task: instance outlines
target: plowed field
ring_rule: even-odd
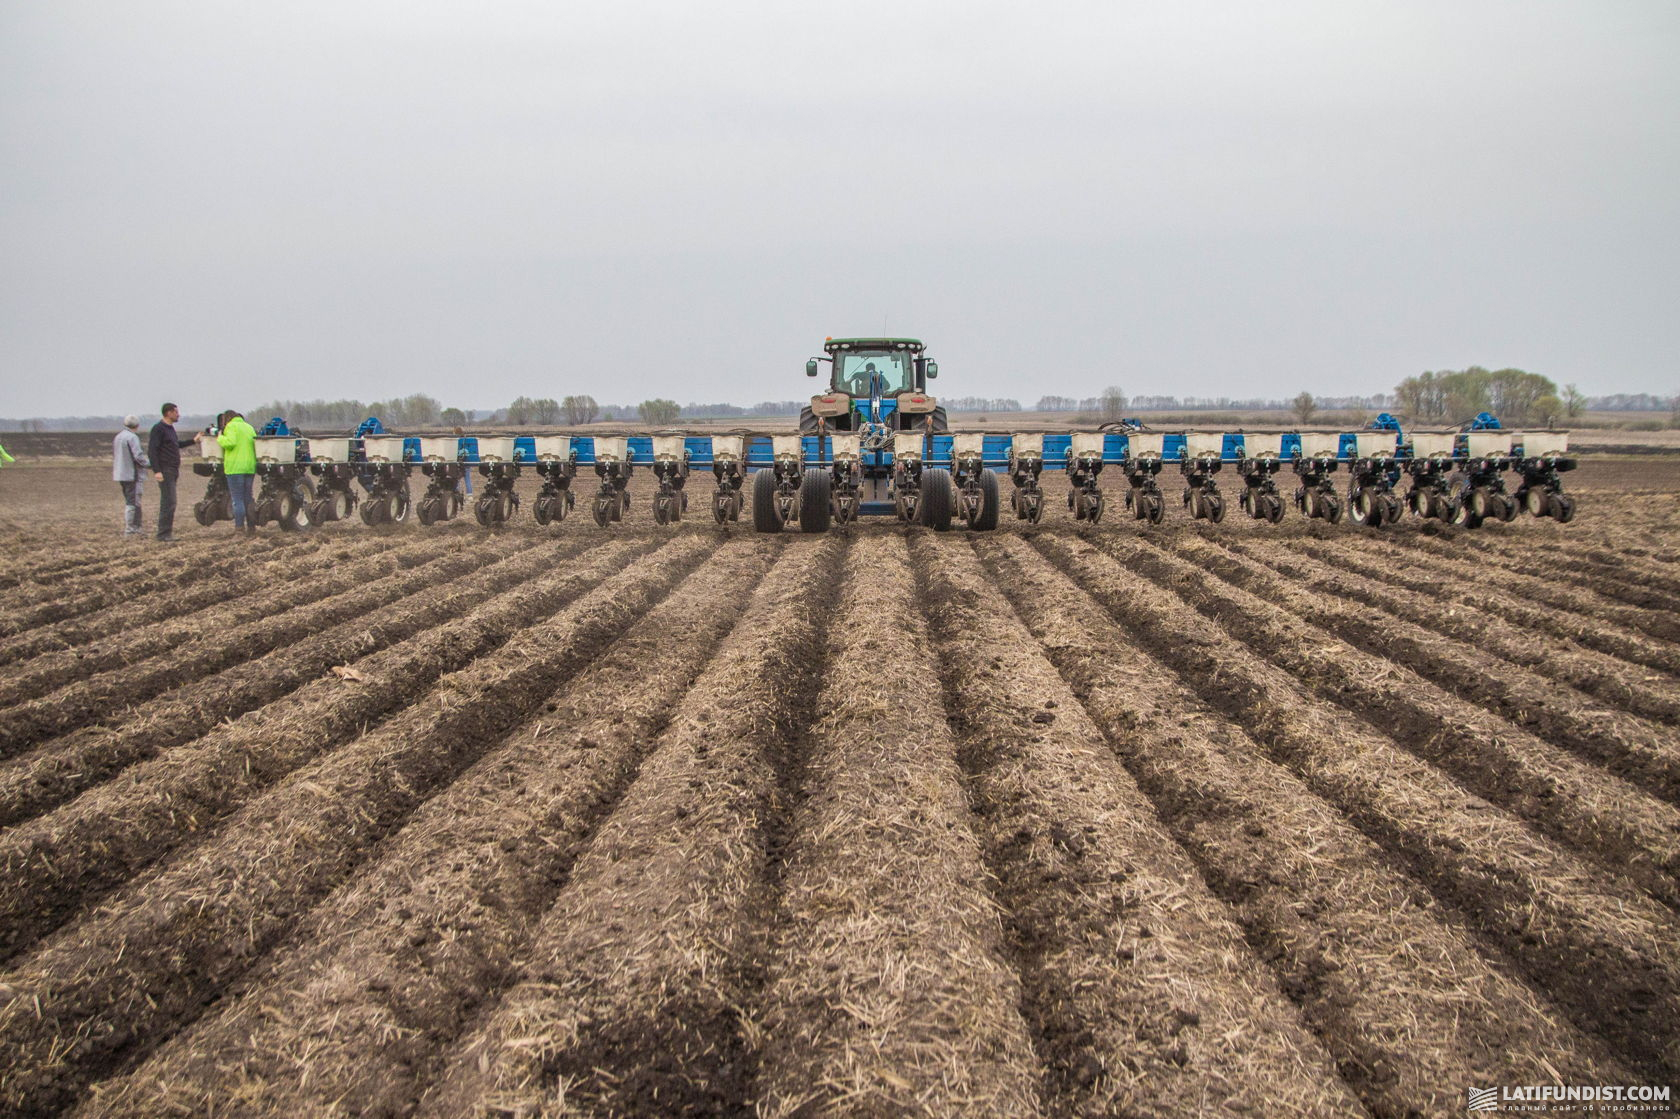
[[[1468,532],[1408,520],[1380,531],[1303,522],[1136,525],[1076,526],[1058,506],[1041,527],[941,533],[876,521],[822,536],[652,525],[644,482],[625,525],[395,526],[346,525],[235,542],[228,527],[183,526],[175,547],[115,540],[115,499],[86,476],[37,474],[69,496],[61,524],[34,511],[0,553],[0,1115],[868,1115],[1427,1116],[1464,1114],[1467,1088],[1503,1085],[1680,1085],[1680,512],[1673,468],[1582,470],[1574,525],[1527,519]]]

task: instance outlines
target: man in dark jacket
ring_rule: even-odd
[[[165,403],[161,410],[162,419],[151,428],[148,443],[148,455],[160,493],[158,517],[157,540],[164,542],[173,542],[173,519],[176,508],[176,490],[181,460],[181,448],[174,425],[181,415],[174,403]],[[194,442],[202,438],[201,434],[195,434]]]

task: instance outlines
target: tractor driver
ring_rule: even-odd
[[[851,380],[851,393],[855,396],[870,396],[878,380],[883,394],[887,391],[886,378],[878,371],[873,361],[867,363],[863,371],[855,375]]]

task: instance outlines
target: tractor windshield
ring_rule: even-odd
[[[914,387],[912,355],[906,352],[841,353],[835,357],[835,389],[865,398],[871,394],[872,379],[877,381],[882,396],[891,396]]]

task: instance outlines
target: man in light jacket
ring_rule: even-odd
[[[141,504],[143,481],[149,462],[138,435],[139,419],[134,414],[125,418],[125,429],[118,433],[113,442],[113,478],[120,486],[125,503],[123,536],[136,535],[142,533],[142,513]]]

